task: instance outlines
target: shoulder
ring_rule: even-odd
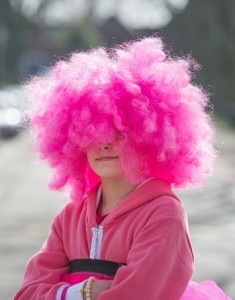
[[[156,199],[155,200],[155,204],[157,212],[160,215],[158,216],[168,217],[166,216],[173,217],[183,220],[181,221],[184,221],[185,220],[186,214],[184,207],[181,201],[178,197],[173,194],[171,195],[164,195]]]
[[[190,253],[190,257],[193,257],[191,244],[189,236],[187,216],[184,207],[179,199],[169,195],[164,195],[154,199],[150,204],[149,202],[148,215],[144,222],[138,228],[138,235],[144,238],[147,234],[157,241],[160,241],[168,243],[179,243],[184,244],[185,248]]]
[[[187,228],[188,224],[186,212],[180,199],[172,194],[173,195],[163,195],[159,197],[154,198],[153,200],[148,202],[142,210],[142,216],[145,216],[145,220],[146,224],[169,223],[174,224],[178,224],[182,226]]]
[[[154,215],[158,218],[165,217],[169,216],[185,220],[185,211],[181,201],[177,196],[172,189],[171,185],[161,180],[153,179],[144,184],[137,190],[136,189],[136,193],[135,202],[137,198],[137,207],[139,206],[147,212]]]
[[[87,199],[85,198],[80,201],[72,201],[65,205],[64,207],[58,214],[55,218],[55,222],[59,222],[61,225],[65,223],[66,225],[74,220],[78,220],[82,212],[86,206]]]

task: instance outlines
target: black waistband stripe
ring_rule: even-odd
[[[119,268],[120,267],[126,264],[122,263],[118,263],[111,261],[106,260],[90,259],[75,259],[70,262],[71,266],[71,273],[78,272],[91,272],[98,273],[110,276],[114,276]]]

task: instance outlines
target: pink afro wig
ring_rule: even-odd
[[[108,51],[102,48],[95,49],[87,53],[75,52],[66,60],[57,62],[44,78],[34,78],[27,84],[25,88],[30,104],[30,114],[31,126],[35,132],[36,148],[42,159],[46,160],[54,171],[50,187],[58,190],[63,189],[68,190],[73,200],[79,199],[86,192],[87,188],[95,184],[99,179],[91,170],[88,164],[86,156],[86,148],[92,143],[96,142],[101,143],[113,140],[118,132],[126,138],[122,141],[126,151],[125,163],[123,167],[132,181],[137,181],[150,176],[156,177],[169,183],[178,188],[184,188],[188,186],[200,186],[211,171],[215,154],[213,145],[214,133],[209,114],[205,111],[208,104],[208,95],[198,86],[191,82],[192,71],[197,66],[190,58],[172,58],[164,50],[162,39],[155,37],[151,37],[132,42]],[[142,172],[136,172],[136,165]]]

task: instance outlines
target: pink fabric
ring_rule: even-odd
[[[141,186],[124,199],[105,219],[102,223],[103,229],[103,239],[100,259],[126,263],[127,265],[119,268],[113,282],[111,289],[99,295],[96,300],[127,300],[131,299],[178,300],[182,297],[191,277],[193,270],[193,255],[189,238],[185,213],[182,204],[172,192],[169,185],[157,180],[152,180]],[[72,202],[65,207],[54,220],[50,235],[39,253],[32,257],[27,266],[23,284],[15,296],[13,300],[54,300],[57,290],[65,282],[61,282],[61,276],[69,271],[69,262],[74,259],[81,258],[89,258],[92,236],[91,228],[96,226],[96,205],[97,187],[81,202]]]
[[[217,286],[215,282],[211,281],[204,281],[200,283],[195,283],[197,282],[190,281],[188,286],[187,286],[186,290],[181,299],[182,300],[232,300],[229,296],[225,295],[225,293]]]
[[[66,282],[72,285],[78,283],[82,282],[85,280],[90,279],[88,278],[92,276],[94,277],[98,280],[112,280],[113,278],[113,277],[102,274],[92,272],[89,272],[85,273],[73,273],[71,274],[67,273],[62,275],[61,280],[62,281]]]

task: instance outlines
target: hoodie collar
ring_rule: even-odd
[[[136,189],[123,199],[117,207],[115,207],[113,211],[107,216],[102,224],[104,226],[108,226],[118,222],[119,218],[125,214],[142,205],[159,197],[164,195],[168,195],[175,198],[179,200],[173,192],[169,184],[160,180],[154,178],[150,178],[140,184]],[[87,209],[87,219],[89,226],[96,226],[96,215],[97,201],[97,197],[100,197],[101,192],[100,187],[100,183],[88,194]]]

